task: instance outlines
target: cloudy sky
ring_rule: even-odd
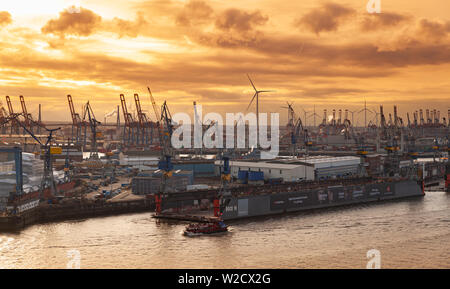
[[[366,9],[367,0],[322,1],[318,0],[287,1],[271,0],[128,0],[16,0],[0,2],[0,78],[1,102],[5,102],[4,96],[8,94],[19,111],[19,95],[25,95],[29,111],[35,114],[39,103],[43,106],[44,120],[70,120],[66,94],[72,94],[77,110],[89,99],[96,114],[103,116],[120,104],[119,94],[124,93],[131,105],[134,93],[139,93],[145,109],[153,117],[146,86],[150,86],[158,103],[166,99],[173,113],[183,111],[191,112],[193,100],[202,104],[207,112],[244,112],[253,93],[245,73],[250,74],[257,88],[277,91],[261,95],[261,111],[282,113],[282,121],[286,119],[286,110],[281,108],[287,101],[293,102],[297,111],[316,109],[321,117],[325,108],[361,110],[365,98],[369,107],[374,109],[382,103],[390,113],[393,104],[398,104],[401,114],[420,108],[437,108],[446,113],[450,105],[450,0],[381,0],[382,14],[369,14]]]

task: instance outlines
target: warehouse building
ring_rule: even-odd
[[[313,165],[315,173],[315,179],[317,180],[335,178],[348,177],[357,175],[359,173],[361,161],[359,157],[351,156],[334,157],[320,156],[315,157],[309,157],[304,161],[311,165]]]
[[[314,180],[314,168],[309,165],[294,163],[288,163],[280,161],[230,161],[231,176],[237,179],[238,177],[239,171],[243,171],[264,172],[264,180],[275,179],[280,178],[287,182],[293,181],[308,180]],[[216,174],[220,175],[222,167],[221,161],[215,161],[216,170]]]
[[[358,174],[360,166],[360,158],[351,156],[338,157],[318,156],[304,158],[267,161],[230,161],[231,175],[234,179],[239,179],[239,171],[264,172],[264,180],[277,179],[281,179],[286,182],[309,180],[318,180],[353,176]],[[215,171],[216,175],[220,175],[222,170],[223,163],[219,160],[215,162]]]

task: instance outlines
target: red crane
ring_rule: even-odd
[[[120,94],[120,97],[122,109],[124,117],[125,124],[124,127],[124,143],[125,141],[128,145],[129,144],[133,143],[134,139],[134,132],[133,127],[135,123],[132,116],[128,111],[126,103],[125,96],[122,94]]]
[[[9,113],[9,116],[13,118],[11,122],[11,133],[16,132],[14,133],[19,134],[19,121],[16,116],[18,116],[19,115],[15,113],[9,96],[6,96],[6,100]]]
[[[148,134],[149,122],[147,116],[142,110],[141,105],[138,94],[134,94],[134,96],[137,112],[139,129],[137,133],[137,143],[141,142],[143,144],[148,144]],[[141,139],[139,139],[139,134],[141,137]]]
[[[32,115],[28,113],[24,97],[21,94],[19,97],[20,99],[22,110],[24,118],[24,122],[25,126],[31,130],[32,130]]]

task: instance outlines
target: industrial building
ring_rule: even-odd
[[[347,177],[358,174],[360,163],[360,158],[352,156],[335,157],[319,156],[310,157],[295,159],[267,161],[230,161],[231,175],[234,178],[239,178],[239,171],[264,172],[264,180],[277,179],[281,179],[286,182],[306,180],[312,180],[327,179],[341,177]],[[215,171],[216,175],[220,175],[222,167],[221,161],[215,161]]]

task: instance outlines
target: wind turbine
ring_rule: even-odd
[[[315,129],[316,126],[316,116],[320,118],[320,115],[317,114],[315,109],[315,105],[314,104],[313,114],[309,116],[312,117],[313,117],[313,122],[314,120],[313,125]]]
[[[351,126],[355,126],[354,127],[356,126],[354,122],[354,113],[357,113],[357,111],[349,111],[350,114],[351,112],[352,117]]]
[[[364,97],[364,109],[361,110],[357,113],[360,113],[364,111],[365,115],[364,113],[364,127],[367,128],[367,111],[372,112],[371,110],[367,108],[366,100]]]
[[[247,75],[247,76],[251,84],[255,91],[255,93],[250,102],[246,110],[248,111],[254,100],[256,97],[256,118],[257,122],[256,133],[257,140],[256,145],[258,145],[258,137],[259,119],[259,94],[262,93],[271,92],[275,92],[272,90],[257,90],[253,82],[248,74]]]
[[[304,126],[307,127],[307,114],[308,114],[312,111],[306,111],[306,110],[302,108],[302,109],[304,113]]]
[[[374,118],[376,122],[376,126],[378,127],[379,122],[378,118],[380,115],[380,113],[375,110],[368,110],[375,114],[375,117]]]
[[[290,124],[293,128],[294,125],[295,119],[295,113],[293,107],[294,102],[291,103],[287,102],[286,102],[288,106],[282,106],[281,108],[287,109],[288,111],[288,127]]]

